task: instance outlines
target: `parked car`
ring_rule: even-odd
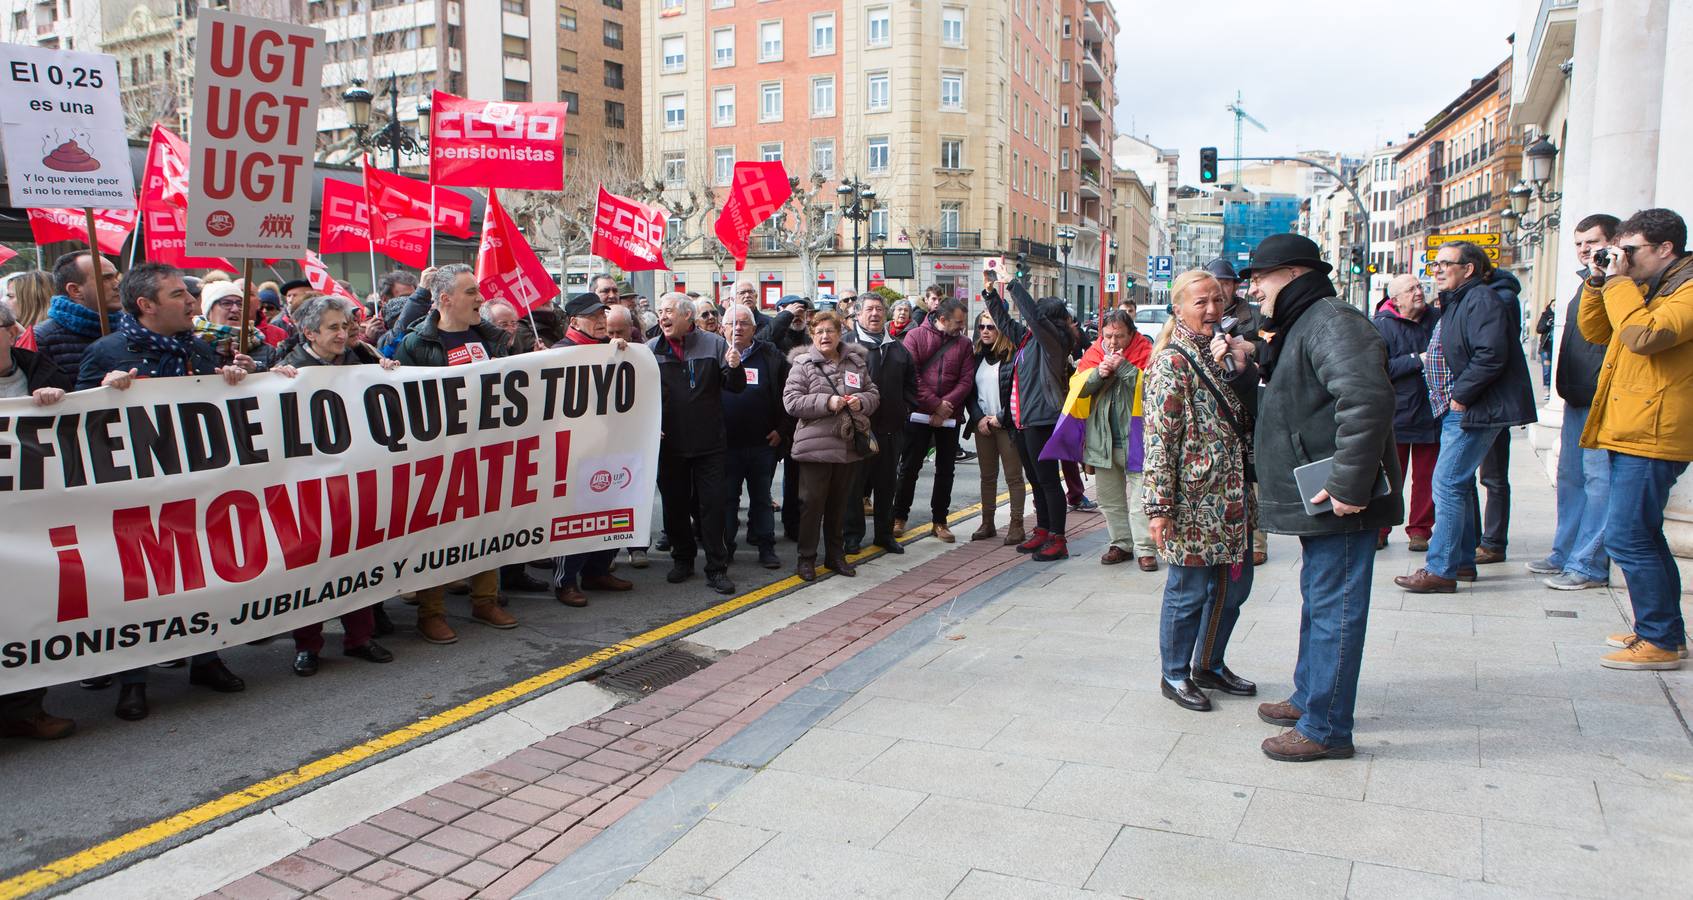
[[[1170,311],[1164,307],[1142,306],[1137,309],[1135,320],[1137,330],[1155,342],[1159,334],[1170,317]]]

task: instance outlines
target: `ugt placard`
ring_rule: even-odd
[[[0,123],[12,206],[17,207],[94,207],[106,209],[127,209],[135,207],[133,175],[125,133],[116,59],[109,55],[47,49],[16,44],[0,44]]]
[[[325,31],[204,8],[198,17],[194,103],[194,130],[191,136],[190,185],[185,249],[192,256],[299,258],[307,248],[314,154],[325,42]]]

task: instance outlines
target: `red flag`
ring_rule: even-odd
[[[45,244],[61,241],[73,241],[86,244],[88,239],[85,211],[80,209],[46,208],[29,208],[27,213],[35,244]],[[94,210],[98,247],[102,253],[113,254],[120,253],[125,240],[134,229],[139,217],[139,211],[135,209],[122,210]]]
[[[762,162],[737,162],[734,167],[733,179],[728,198],[716,221],[714,231],[721,243],[734,254],[737,272],[744,267],[748,250],[748,237],[753,229],[776,213],[789,198],[792,190],[785,168],[780,161]]]
[[[439,187],[432,187],[435,213],[434,217],[435,229],[455,237],[468,238],[473,234],[471,223],[473,205],[470,197],[457,191]]]
[[[370,248],[370,224],[365,188],[349,182],[326,178],[322,186],[322,204],[320,218],[320,251],[324,253],[355,252],[367,252]]]
[[[0,246],[0,266],[2,266],[7,262],[16,257],[18,253],[8,247]]]
[[[155,124],[149,144],[139,201],[142,210],[170,207],[186,209],[189,189],[189,145],[178,136],[161,125]]]
[[[665,217],[662,210],[610,193],[601,186],[599,190],[591,253],[603,257],[627,272],[668,269],[661,252],[665,231]]]
[[[567,104],[471,100],[436,90],[432,96],[430,148],[431,181],[439,185],[562,191],[564,180],[564,145]]]
[[[372,168],[367,157],[363,169],[366,200],[368,206],[370,239],[376,250],[405,265],[420,268],[428,265],[432,229],[427,198],[427,187],[411,179]],[[423,190],[423,203],[420,210],[415,202],[417,189]]]
[[[233,272],[239,268],[228,259],[213,257],[192,257],[185,254],[186,232],[186,210],[179,206],[156,204],[144,209],[143,240],[147,259],[187,269],[218,269]]]
[[[560,289],[518,230],[515,224],[499,204],[496,191],[490,189],[477,259],[476,276],[483,297],[507,299],[521,312],[526,312],[559,295]]]
[[[302,262],[302,267],[306,279],[314,291],[325,294],[342,296],[357,303],[358,299],[334,280],[325,263],[317,254],[307,250],[306,257]]]

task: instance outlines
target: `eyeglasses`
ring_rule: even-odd
[[[1432,266],[1444,269],[1468,264],[1462,261],[1448,260],[1436,260],[1431,263]]]
[[[704,319],[716,319],[719,315],[715,312],[706,311],[700,314],[700,317]]]
[[[1631,260],[1634,253],[1639,250],[1644,249],[1647,245],[1643,244],[1629,245],[1618,244],[1615,248],[1622,252],[1626,258]]]
[[[232,298],[225,298],[213,302],[214,306],[226,309],[234,310],[240,308],[241,304],[240,300]]]

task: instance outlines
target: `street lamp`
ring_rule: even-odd
[[[1077,235],[1075,231],[1067,228],[1061,228],[1057,233],[1060,251],[1063,257],[1063,294],[1066,304],[1069,304],[1068,288],[1069,258]],[[1076,312],[1079,319],[1081,311],[1078,304]]]
[[[1551,178],[1555,158],[1558,152],[1555,146],[1544,135],[1523,151],[1525,167],[1530,179],[1537,187],[1543,187]]]
[[[869,221],[872,213],[877,207],[877,196],[868,184],[853,178],[847,178],[837,187],[837,195],[841,209],[841,215],[853,222],[853,284],[855,293],[861,289],[859,279],[859,256],[861,244],[861,225]],[[866,253],[866,266],[869,258]]]
[[[421,154],[427,152],[427,138],[404,127],[399,120],[397,75],[390,74],[386,89],[389,99],[388,123],[374,133],[370,131],[371,113],[374,95],[358,81],[342,94],[342,100],[347,109],[349,124],[354,129],[356,145],[369,150],[390,149],[393,171],[400,171],[400,153]],[[427,135],[429,128],[431,106],[424,104],[417,109],[419,128]]]

